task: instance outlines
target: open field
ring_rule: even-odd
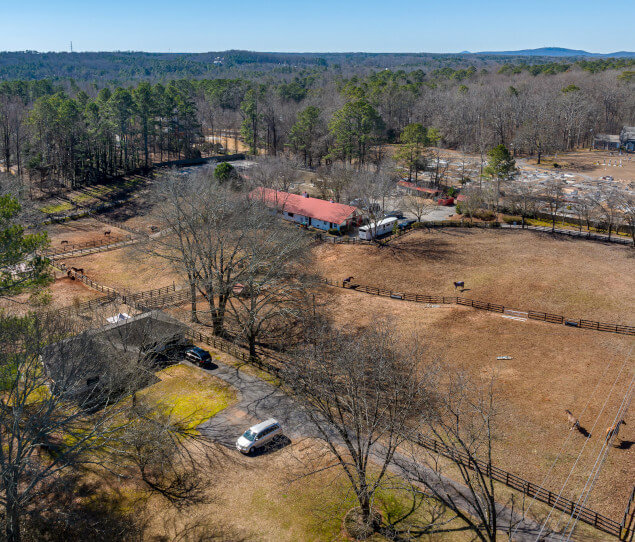
[[[557,156],[551,155],[547,157],[543,156],[542,162],[539,166],[536,159],[527,158],[523,162],[528,165],[551,170],[554,162],[560,165],[557,171],[579,173],[594,178],[606,176],[611,176],[626,183],[635,182],[635,155],[623,153],[620,157],[616,151],[590,150],[580,150],[575,152],[558,153]],[[609,165],[609,161],[613,164],[617,162],[618,166]],[[620,162],[623,167],[618,167]]]
[[[497,397],[501,413],[498,427],[501,437],[496,443],[495,464],[540,485],[569,433],[564,409],[568,409],[580,417],[581,424],[592,433],[581,459],[563,494],[571,499],[582,488],[603,440],[605,428],[610,425],[632,375],[632,363],[628,363],[618,378],[618,372],[635,341],[630,338],[584,331],[533,321],[522,322],[506,319],[497,314],[450,306],[427,308],[422,304],[399,301],[346,290],[326,287],[321,299],[329,301],[327,307],[336,325],[354,328],[367,325],[381,316],[387,318],[406,342],[414,334],[422,338],[429,349],[430,360],[441,359],[448,367],[465,371],[478,381],[485,382],[493,372],[497,375]],[[611,517],[621,517],[635,477],[635,451],[629,443],[635,442],[635,430],[628,424],[619,436],[627,443],[627,449],[612,449],[588,505]],[[544,485],[552,490],[560,488],[585,440],[581,433],[573,432],[552,474]],[[615,389],[593,429],[593,425],[616,378]],[[496,356],[511,356],[512,360],[498,361]]]
[[[129,235],[129,232],[117,228],[101,222],[92,218],[84,218],[82,219],[48,225],[43,228],[48,233],[51,249],[61,249],[67,244],[69,245],[93,242],[106,243],[110,239],[105,234],[106,231],[110,231],[110,238],[123,237]],[[64,245],[61,241],[67,241]]]
[[[633,307],[635,303],[635,260],[632,249],[521,231],[445,230],[426,231],[418,230],[397,239],[386,246],[321,245],[315,249],[315,265],[323,276],[338,279],[354,276],[356,282],[400,291],[451,296],[458,295],[453,286],[453,281],[465,281],[466,290],[462,296],[517,308],[550,312],[568,317],[605,321],[611,323],[633,324]]]
[[[69,258],[65,260],[67,266],[75,266],[83,268],[87,276],[100,283],[119,289],[127,289],[133,291],[149,290],[171,285],[174,280],[177,284],[183,282],[182,278],[170,268],[167,262],[159,258],[150,256],[144,253],[136,246],[132,245],[121,249],[95,254],[78,258]]]

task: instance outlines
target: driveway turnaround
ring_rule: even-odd
[[[223,380],[236,389],[238,401],[198,427],[201,434],[228,447],[235,449],[235,441],[250,426],[269,418],[275,418],[280,422],[285,436],[293,442],[305,438],[319,438],[319,433],[302,407],[277,387],[257,377],[248,374],[215,360],[216,369],[202,370]],[[530,519],[525,519],[505,506],[500,505],[498,521],[500,531],[507,532],[512,519],[512,531],[518,526],[513,540],[524,542],[533,542],[537,540],[541,528],[540,524]],[[397,475],[404,475],[415,470],[420,474],[429,470],[421,465],[414,466],[412,459],[402,454],[395,454],[395,463],[390,470]],[[460,496],[459,492],[467,494],[465,488],[456,481],[444,477],[439,483],[447,493],[453,495],[457,503],[463,501],[464,509],[469,512],[472,508],[471,504]],[[564,540],[560,535],[545,530],[540,536],[540,540],[554,542]]]

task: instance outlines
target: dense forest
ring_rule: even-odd
[[[459,55],[436,58],[432,55],[290,55],[231,52],[220,55],[155,55],[147,53],[67,54],[2,53],[0,63],[4,78],[13,69],[37,76],[45,66],[71,66],[70,74],[84,74],[78,78],[56,76],[42,79],[16,79],[0,83],[0,166],[45,188],[95,182],[167,160],[221,151],[221,133],[238,133],[253,153],[292,153],[310,166],[343,160],[363,166],[382,163],[384,143],[410,142],[414,133],[417,146],[438,145],[481,153],[501,143],[517,154],[537,155],[589,145],[595,133],[618,133],[622,126],[635,124],[635,60],[627,58],[579,59],[501,59]],[[392,62],[415,63],[429,62],[430,68],[369,69],[365,63]],[[142,72],[162,81],[138,81]],[[20,55],[30,55],[31,61],[21,64]],[[40,68],[29,65],[40,57]],[[208,71],[196,72],[201,65]],[[95,74],[100,65],[104,73]]]

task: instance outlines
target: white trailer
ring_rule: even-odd
[[[399,220],[395,217],[388,217],[377,222],[366,225],[359,228],[359,238],[363,240],[372,240],[373,238],[381,236],[392,231],[394,226]]]

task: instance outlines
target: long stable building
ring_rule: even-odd
[[[335,229],[339,230],[343,228],[361,224],[361,217],[359,211],[356,207],[311,197],[307,194],[299,195],[273,189],[260,187],[251,192],[251,196],[262,200],[269,206],[275,208],[285,219],[323,230]]]

